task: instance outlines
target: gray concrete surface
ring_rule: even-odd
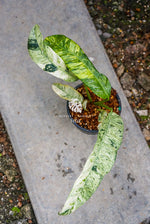
[[[4,1],[0,1],[0,47],[1,51],[0,58],[0,108],[11,139],[16,156],[31,199],[32,204],[39,224],[132,224],[138,224],[150,215],[150,152],[128,103],[125,97],[100,40],[92,23],[85,6],[82,0],[36,0],[26,1],[22,0]],[[75,180],[81,172],[82,163],[88,156],[93,148],[96,140],[96,136],[89,136],[78,131],[69,120],[66,116],[66,105],[63,100],[56,96],[51,89],[51,84],[57,80],[44,72],[31,61],[27,51],[27,41],[28,35],[31,29],[35,24],[39,24],[44,37],[54,34],[64,34],[71,38],[81,46],[88,56],[94,58],[94,63],[98,70],[108,76],[111,82],[113,87],[117,89],[122,101],[122,115],[125,125],[124,139],[118,154],[116,162],[110,173],[106,176],[98,189],[89,201],[74,213],[69,216],[63,217],[59,217],[57,214],[61,209],[70,191]],[[71,172],[67,172],[69,167]]]

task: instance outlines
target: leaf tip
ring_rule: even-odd
[[[64,211],[63,210],[60,212],[58,212],[58,215],[62,216],[71,214],[72,211],[70,210],[72,209],[68,209]]]

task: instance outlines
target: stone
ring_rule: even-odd
[[[133,85],[134,81],[131,76],[127,73],[124,73],[120,80],[121,84],[122,84],[124,89],[131,90]]]
[[[150,91],[150,76],[146,75],[148,74],[143,73],[139,76],[138,81],[138,82],[146,91]]]
[[[148,110],[140,110],[136,111],[136,113],[140,116],[148,116]]]
[[[104,39],[105,37],[106,39],[111,37],[112,35],[110,33],[104,32],[103,35]]]
[[[102,26],[99,22],[98,20],[95,25],[96,25],[97,29],[101,29],[102,27]]]
[[[21,209],[21,211],[27,219],[32,219],[33,218],[33,214],[31,206],[28,204],[24,205]]]
[[[117,73],[118,77],[122,77],[121,76],[124,72],[125,68],[123,64],[121,64],[117,69]]]
[[[131,97],[132,96],[132,92],[128,90],[124,90],[124,92],[127,98]]]
[[[11,169],[12,170],[8,169],[6,170],[4,171],[6,172],[4,172],[7,177],[7,178],[11,183],[14,179],[14,178],[17,174],[15,170]]]
[[[134,88],[132,88],[132,93],[136,96],[140,95],[139,94],[138,91]]]
[[[5,217],[4,216],[3,214],[0,214],[0,221],[1,220]],[[1,221],[0,222],[0,224],[1,224]]]
[[[91,0],[89,1],[88,2],[89,7],[90,6],[93,5],[93,1]]]
[[[7,166],[12,166],[14,162],[14,159],[10,158],[6,160]]]
[[[148,129],[144,128],[143,130],[143,134],[146,140],[149,141],[150,141],[150,131]]]
[[[97,32],[100,37],[102,34],[102,30],[100,29],[98,29]]]
[[[135,13],[132,9],[130,12],[132,17],[133,15],[134,17]]]
[[[123,7],[121,5],[120,7],[119,5],[118,10],[122,12],[123,11]]]

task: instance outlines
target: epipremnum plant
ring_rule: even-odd
[[[111,91],[111,84],[106,76],[98,72],[92,63],[88,58],[79,45],[74,42],[74,41],[63,35],[54,35],[46,37],[44,41],[38,25],[35,25],[31,31],[28,40],[28,51],[33,61],[43,70],[56,77],[64,80],[68,82],[73,82],[79,79],[84,83],[88,95],[87,86],[98,96],[106,101],[109,100]],[[123,133],[123,122],[120,116],[113,112],[108,113],[105,111],[100,111],[99,116],[98,135],[96,143],[93,150],[88,159],[80,175],[75,182],[73,187],[59,215],[65,215],[70,214],[86,202],[96,190],[103,178],[111,169],[115,161],[117,153],[122,141]],[[77,112],[81,112],[83,108],[86,110],[87,102],[80,93],[71,86],[58,83],[53,83],[52,88],[60,97],[69,101],[77,106]]]

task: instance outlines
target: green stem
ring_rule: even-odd
[[[88,89],[86,85],[84,83],[84,87],[88,98],[91,103],[92,101],[92,99]]]
[[[100,102],[94,102],[94,104],[105,108],[111,111],[112,111],[114,110],[110,107],[104,104],[103,101],[98,101]]]

